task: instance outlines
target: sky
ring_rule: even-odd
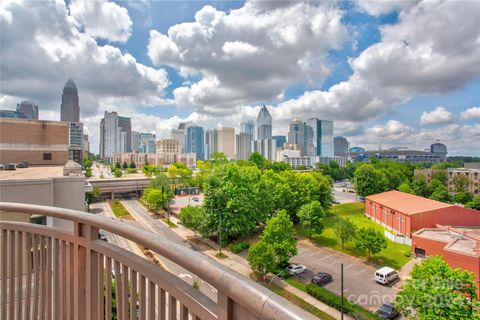
[[[41,119],[59,120],[62,88],[70,76],[77,84],[80,100],[81,119],[89,136],[92,152],[98,152],[99,123],[105,111],[117,111],[120,115],[131,117],[133,131],[156,133],[157,138],[167,138],[171,129],[177,127],[180,122],[191,121],[206,128],[229,126],[239,129],[240,122],[255,119],[261,105],[265,104],[272,114],[274,135],[286,135],[290,121],[295,117],[305,119],[313,117],[335,121],[335,135],[347,136],[351,146],[361,146],[371,150],[399,147],[424,150],[437,141],[447,144],[449,155],[480,155],[480,1],[471,0],[329,1],[147,1],[43,1],[4,0],[0,4],[0,109],[14,109],[22,100],[30,100],[39,105]]]

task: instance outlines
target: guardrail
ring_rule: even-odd
[[[262,287],[201,254],[160,236],[116,220],[73,210],[42,206],[0,202],[0,211],[35,214],[71,221],[73,225],[73,232],[47,226],[26,223],[5,221],[0,221],[0,291],[0,319],[125,319],[204,319],[208,320],[251,319],[289,319],[308,320],[317,318]],[[156,252],[191,272],[217,289],[217,302],[212,300],[179,278],[144,258],[97,238],[99,228],[125,238]]]

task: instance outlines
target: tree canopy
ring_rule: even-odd
[[[272,246],[274,252],[277,265],[282,266],[286,265],[291,257],[295,256],[297,252],[296,245],[295,230],[289,216],[285,210],[280,210],[277,214],[268,220],[260,240],[264,243]]]
[[[379,252],[387,247],[387,241],[385,237],[381,232],[376,229],[372,227],[362,228],[358,230],[356,239],[355,244],[357,248],[363,250],[367,251],[369,259],[373,255]]]
[[[326,215],[321,205],[318,201],[313,201],[304,205],[300,208],[297,215],[301,223],[309,232],[310,239],[312,235],[314,233],[320,234],[324,228]]]

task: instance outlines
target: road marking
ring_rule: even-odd
[[[316,261],[318,262],[328,258],[332,256],[336,256],[332,254],[330,254]]]
[[[318,253],[314,253],[307,256],[312,257],[316,255],[321,254],[321,252],[316,252]]]
[[[355,265],[355,263],[351,263],[353,264],[350,264],[346,266],[344,266],[344,270],[345,270],[354,265]]]
[[[361,269],[363,270],[355,274],[357,275],[357,276],[368,270],[368,268],[363,268],[365,269]]]

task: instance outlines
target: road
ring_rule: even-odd
[[[334,183],[334,185],[332,189],[332,193],[334,194],[334,198],[340,203],[346,203],[355,202],[359,201],[357,196],[355,192],[348,192],[348,190],[354,191],[352,189],[344,187],[345,183]]]
[[[299,241],[297,248],[298,254],[290,260],[294,263],[299,263],[303,264],[309,268],[307,272],[297,276],[302,282],[309,282],[315,273],[320,272],[326,272],[332,274],[334,281],[324,286],[329,290],[340,295],[340,275],[341,263],[344,263],[344,295],[350,301],[363,306],[370,310],[374,310],[384,303],[393,301],[394,298],[400,285],[398,281],[392,285],[388,286],[384,286],[376,283],[373,279],[373,275],[377,268],[368,264],[361,260],[333,250],[316,246],[304,241]]]
[[[203,203],[203,194],[198,195],[182,196],[177,196],[171,200],[170,199],[169,205],[171,209],[175,212],[178,212],[183,208],[189,205],[194,206],[201,206]],[[193,200],[194,196],[198,201]]]
[[[149,212],[140,204],[135,200],[125,200],[121,201],[124,206],[136,220],[140,225],[141,228],[159,235],[179,244],[186,246],[193,250],[197,250],[195,248],[191,247],[187,241],[174,232],[166,225],[162,222],[152,218]],[[164,267],[170,272],[178,276],[191,285],[196,276],[189,271],[181,267],[160,255],[156,254],[156,256],[161,262]],[[215,302],[217,298],[217,290],[209,284],[200,279],[202,284],[199,290]]]
[[[112,178],[113,176],[111,172],[109,167],[97,162],[94,162],[91,168],[92,170],[92,177],[95,177],[96,179],[100,179],[100,176],[103,176],[103,178]]]

